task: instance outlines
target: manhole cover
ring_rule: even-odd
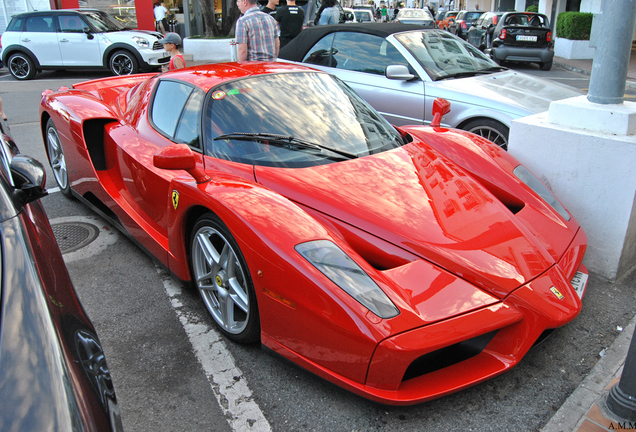
[[[80,222],[71,222],[67,223],[61,223],[52,225],[51,227],[59,247],[62,253],[66,253],[74,251],[84,247],[89,244],[97,238],[99,234],[99,229],[95,226],[91,224]]]

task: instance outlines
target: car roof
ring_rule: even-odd
[[[81,9],[64,9],[52,10],[34,11],[26,12],[14,15],[14,17],[34,16],[47,15],[58,15],[71,13],[94,12],[99,12],[99,9],[87,9],[83,8]]]
[[[385,23],[351,23],[347,24],[324,25],[311,27],[304,30],[288,44],[280,50],[279,57],[283,59],[294,61],[301,61],[307,50],[326,35],[336,32],[356,32],[374,35],[384,38],[392,34],[408,31],[429,31],[438,29],[427,29],[417,24]]]
[[[184,81],[202,89],[206,93],[212,88],[224,82],[253,76],[295,72],[309,72],[324,73],[324,72],[305,66],[281,62],[235,62],[206,64],[182,69],[178,69],[160,74],[158,78],[171,80],[174,79]],[[123,77],[112,77],[104,80],[116,80]],[[102,81],[99,79],[94,82]],[[88,85],[92,84],[89,80]]]

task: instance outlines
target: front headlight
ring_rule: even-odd
[[[547,187],[535,176],[526,168],[522,165],[520,165],[514,169],[513,173],[524,183],[528,186],[536,193],[556,211],[566,220],[570,221],[570,215]]]
[[[136,36],[133,36],[132,39],[137,45],[144,48],[148,48],[150,45],[148,40],[144,38]]]
[[[383,291],[375,283],[354,261],[332,242],[325,240],[320,240],[300,244],[295,247],[296,251],[327,277],[356,300],[380,318],[387,319],[398,315],[399,311]]]

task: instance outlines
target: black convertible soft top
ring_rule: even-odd
[[[322,25],[310,27],[304,30],[288,44],[280,50],[279,58],[292,61],[302,61],[307,51],[313,47],[315,43],[330,33],[351,31],[376,35],[384,38],[392,34],[406,31],[419,30],[425,30],[426,28],[420,25],[412,24],[386,23],[353,23],[349,24]]]

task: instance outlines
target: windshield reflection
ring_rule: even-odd
[[[285,73],[242,79],[223,84],[210,90],[204,118],[206,153],[211,156],[250,164],[289,167],[303,167],[343,160],[342,156],[327,150],[290,145],[286,146],[270,145],[267,139],[255,137],[249,140],[232,138],[215,140],[219,136],[227,134],[276,134],[322,145],[360,156],[377,153],[402,145],[402,137],[390,124],[349,88],[335,77],[322,73]]]
[[[395,34],[396,39],[404,45],[426,71],[433,80],[437,80],[467,72],[474,72],[487,71],[492,68],[497,68],[497,64],[476,48],[445,31],[414,31]]]
[[[82,13],[88,20],[93,27],[99,32],[104,32],[126,30],[126,28],[117,22],[109,15],[103,12],[99,11],[94,11],[88,12],[83,10]]]

